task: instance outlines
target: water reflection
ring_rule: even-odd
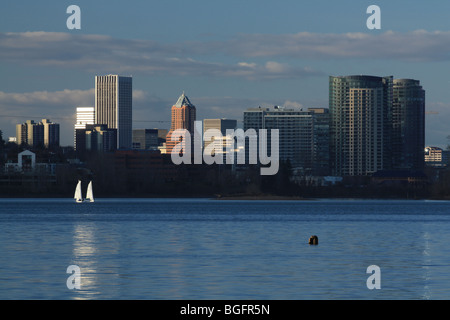
[[[98,277],[96,255],[98,251],[96,244],[95,233],[96,235],[96,228],[94,224],[84,223],[79,223],[74,226],[73,243],[73,264],[79,266],[81,270],[81,289],[73,291],[76,293],[73,299],[87,299],[94,298],[95,294],[99,294],[98,289]]]
[[[424,250],[422,255],[423,259],[423,267],[424,271],[423,276],[425,284],[424,285],[424,291],[423,296],[422,298],[427,300],[431,299],[431,289],[429,285],[430,281],[431,281],[430,270],[431,258],[430,239],[430,235],[429,233],[425,231],[423,235]]]

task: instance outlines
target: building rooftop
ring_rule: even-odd
[[[194,106],[190,101],[188,97],[186,96],[184,92],[183,93],[178,99],[175,105],[176,107],[181,108],[183,106],[187,106],[194,107]]]

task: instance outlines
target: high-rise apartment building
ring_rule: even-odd
[[[59,146],[60,138],[60,128],[58,123],[52,123],[49,119],[44,119],[40,122],[35,124],[34,120],[27,120],[25,123],[16,125],[16,140],[18,145],[25,144],[31,147],[40,147],[38,146],[52,147]]]
[[[172,106],[171,113],[171,127],[169,132],[166,137],[166,153],[171,154],[172,150],[179,142],[177,141],[172,141],[171,138],[174,131],[178,129],[186,129],[190,133],[192,138],[190,143],[193,143],[194,133],[194,123],[196,119],[196,110],[195,106],[191,103],[188,97],[183,93],[178,99],[176,103]],[[183,141],[182,144],[183,147]]]
[[[42,123],[43,127],[44,141],[44,146],[47,148],[56,147],[60,145],[60,125],[56,123],[54,123],[47,119],[42,119],[41,123]]]
[[[393,84],[392,126],[392,135],[391,139],[392,149],[393,169],[423,170],[424,166],[425,130],[425,91],[420,84],[420,81],[411,79],[394,79]]]
[[[17,124],[16,127],[16,142],[18,145],[27,144],[28,140],[28,128],[26,123],[22,123],[24,124]]]
[[[95,124],[106,124],[109,129],[117,129],[117,148],[132,149],[132,78],[115,75],[108,75],[104,76],[95,76]]]
[[[392,113],[393,77],[357,76],[343,76],[339,77],[329,76],[329,107],[331,119],[330,126],[330,158],[332,174],[339,176],[352,176],[369,175],[383,169],[390,169],[392,164],[391,153],[391,134],[392,122],[390,118]]]

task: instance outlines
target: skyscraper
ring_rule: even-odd
[[[411,79],[394,79],[393,84],[392,128],[392,149],[393,169],[423,170],[424,166],[425,130],[425,91],[420,84],[420,81]]]
[[[308,112],[312,112],[313,116],[313,153],[312,157],[313,161],[312,169],[312,175],[317,176],[328,176],[330,173],[330,154],[329,150],[330,140],[330,118],[329,109],[325,108],[308,108]]]
[[[172,150],[178,143],[177,141],[172,141],[171,138],[174,131],[178,129],[186,129],[190,133],[192,138],[190,143],[193,143],[194,127],[194,123],[196,119],[196,110],[195,106],[191,103],[188,97],[183,93],[178,99],[176,103],[172,106],[171,123],[171,127],[169,132],[166,137],[166,146],[167,150],[166,153],[171,154]]]
[[[392,107],[393,77],[357,76],[345,76],[341,77],[329,76],[329,106],[331,118],[330,127],[330,158],[332,174],[339,176],[350,176],[369,175],[379,170],[391,169],[391,133],[392,121],[390,120]]]
[[[95,76],[95,124],[106,124],[109,129],[117,129],[117,148],[132,149],[132,78],[115,75],[109,75],[105,76]]]

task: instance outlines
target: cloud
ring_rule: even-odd
[[[11,63],[77,69],[97,73],[111,73],[157,75],[181,75],[215,77],[237,77],[247,79],[269,79],[298,78],[323,75],[322,71],[298,65],[306,60],[333,59],[387,59],[405,61],[450,61],[450,31],[433,31],[417,30],[405,33],[389,31],[377,34],[363,33],[345,33],[341,34],[301,32],[294,34],[241,34],[222,41],[189,41],[177,43],[163,43],[155,41],[138,39],[119,39],[104,35],[75,34],[56,32],[46,32],[0,33],[0,61]]]
[[[287,108],[302,109],[303,107],[304,106],[300,103],[295,101],[290,101],[288,100],[284,102],[283,106]]]
[[[279,35],[265,34],[248,34],[240,35],[226,42],[215,42],[216,50],[225,52],[230,55],[245,57],[284,57],[308,59],[351,58],[384,59],[389,59],[407,61],[450,61],[450,31],[433,31],[417,30],[412,32],[404,33],[389,31],[379,34],[358,33],[328,34],[305,32],[294,34],[283,34]],[[208,48],[208,44],[204,44],[204,49]]]
[[[273,79],[312,76],[323,74],[310,68],[293,66],[273,61],[259,63],[252,61],[246,62],[226,63],[222,61],[212,61],[204,56],[210,56],[219,46],[215,43],[188,43],[165,44],[147,40],[125,39],[116,39],[110,36],[98,35],[78,35],[66,33],[48,32],[26,32],[22,33],[0,33],[0,60],[7,62],[25,65],[33,65],[64,68],[74,68],[97,73],[110,73],[158,75],[179,75],[218,77],[242,77],[248,79]]]

